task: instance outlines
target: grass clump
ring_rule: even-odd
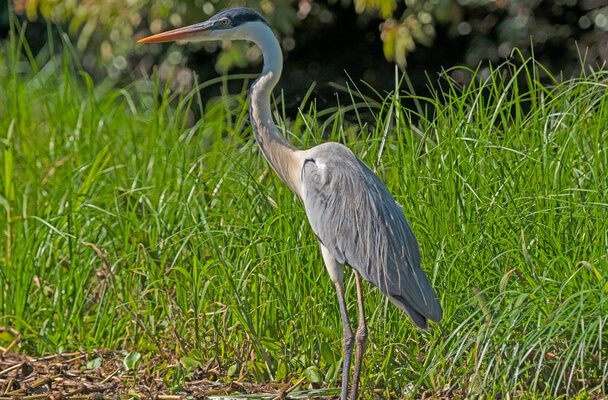
[[[274,176],[255,145],[247,119],[246,95],[226,93],[220,100],[200,99],[197,88],[184,95],[175,94],[153,77],[123,87],[109,81],[95,82],[77,67],[68,46],[63,52],[33,57],[24,41],[15,36],[0,52],[0,133],[0,208],[0,324],[20,332],[20,351],[37,354],[73,349],[113,348],[180,355],[183,368],[171,362],[152,366],[176,386],[197,365],[217,365],[225,376],[261,380],[307,377],[308,382],[338,384],[341,356],[341,326],[333,287],[326,274],[315,240],[296,197]],[[430,331],[418,331],[374,289],[367,287],[366,304],[371,337],[363,375],[363,388],[382,397],[442,394],[469,396],[598,396],[608,394],[607,308],[608,288],[608,176],[606,72],[598,72],[559,82],[531,59],[516,67],[506,64],[488,72],[467,71],[471,82],[462,88],[445,76],[431,97],[414,96],[397,82],[394,92],[370,98],[351,88],[352,103],[318,111],[313,98],[307,95],[297,115],[278,118],[285,135],[299,147],[313,146],[329,138],[347,145],[380,175],[400,203],[420,242],[424,266],[440,296],[446,317]],[[355,317],[354,281],[346,274],[351,314]],[[403,107],[410,100],[416,107]]]

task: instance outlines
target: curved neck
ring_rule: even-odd
[[[292,154],[295,149],[280,133],[273,120],[271,109],[271,93],[280,78],[282,70],[282,54],[280,46],[271,29],[266,24],[252,24],[248,37],[261,49],[264,61],[264,66],[261,74],[251,87],[250,92],[250,103],[249,108],[251,121],[256,140],[265,157],[282,180],[289,185],[292,189],[297,191],[296,184],[292,176]]]

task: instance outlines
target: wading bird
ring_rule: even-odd
[[[414,323],[421,328],[427,328],[427,319],[438,322],[442,316],[442,310],[436,295],[426,275],[420,266],[420,255],[417,241],[400,207],[376,175],[344,145],[332,142],[324,143],[307,150],[297,149],[280,134],[272,118],[270,96],[281,75],[282,67],[282,52],[278,41],[266,20],[255,11],[247,8],[234,8],[220,12],[206,21],[141,39],[138,43],[153,43],[173,41],[247,40],[261,48],[264,61],[263,70],[250,89],[250,120],[256,140],[265,157],[277,174],[301,200],[311,226],[317,237],[327,270],[336,288],[343,329],[343,348],[344,352],[341,399],[347,400],[349,374],[353,344],[356,348],[351,394],[353,400],[358,397],[359,377],[367,336],[361,277],[377,287],[398,307],[409,314]],[[357,294],[359,325],[354,335],[350,326],[343,285],[343,266],[349,266],[354,272]]]

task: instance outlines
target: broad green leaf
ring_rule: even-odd
[[[322,381],[322,374],[320,369],[314,366],[309,366],[304,372],[304,374],[307,380],[312,383],[321,383]]]
[[[141,357],[141,354],[137,352],[131,351],[133,352],[130,352],[125,356],[123,360],[123,364],[127,370],[134,370]]]

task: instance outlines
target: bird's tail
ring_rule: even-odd
[[[428,328],[427,318],[437,322],[441,319],[442,315],[441,307],[439,307],[439,315],[425,316],[419,312],[409,304],[403,297],[399,296],[389,296],[389,299],[396,305],[410,316],[415,325],[420,328],[424,329]]]

